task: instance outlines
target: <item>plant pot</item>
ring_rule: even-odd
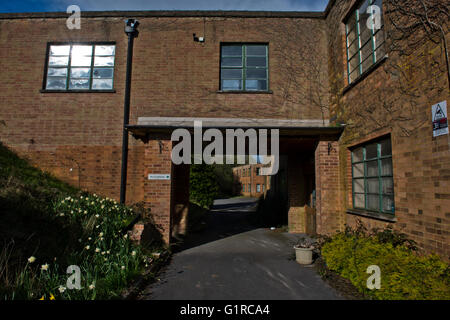
[[[300,264],[307,265],[312,264],[313,260],[313,248],[306,248],[294,247],[296,254],[296,261]]]

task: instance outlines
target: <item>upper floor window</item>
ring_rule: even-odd
[[[265,44],[223,44],[221,47],[221,91],[268,91],[268,46]]]
[[[364,209],[384,213],[389,213],[393,214],[395,210],[394,203],[394,193],[391,139],[385,139],[380,141],[367,144],[354,149],[351,154],[352,164],[353,200],[353,207],[357,209]]]
[[[352,12],[346,23],[346,38],[347,54],[348,82],[352,83],[373,65],[385,56],[385,51],[384,44],[385,40],[384,35],[384,26],[382,14],[382,0],[364,0],[360,6]]]
[[[47,61],[47,68],[45,76],[45,90],[67,91],[76,90],[113,90],[113,80],[115,57],[115,44],[51,44],[49,47]]]

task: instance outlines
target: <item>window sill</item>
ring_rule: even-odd
[[[397,222],[397,221],[396,217],[390,214],[382,213],[377,213],[363,210],[355,209],[347,209],[346,213],[348,214],[360,216],[374,219],[387,222]]]
[[[48,90],[44,89],[39,91],[41,92],[39,93],[116,93],[116,91],[115,89],[111,90]]]
[[[241,94],[273,94],[273,91],[269,90],[265,91],[252,91],[234,90],[219,90],[215,92],[217,93],[224,94],[224,93]]]
[[[382,59],[378,61],[370,67],[355,80],[344,88],[342,94],[344,95],[355,86],[362,81],[370,74],[383,64],[388,59],[388,55],[385,55]]]

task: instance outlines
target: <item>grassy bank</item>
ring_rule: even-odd
[[[0,258],[0,299],[109,299],[117,297],[130,280],[144,268],[149,258],[146,250],[130,241],[125,229],[138,214],[132,208],[119,204],[114,200],[83,192],[34,167],[0,144],[0,239],[1,243]],[[70,289],[72,283],[76,285],[75,279],[67,280],[73,273],[66,273],[69,266],[80,271],[80,289]]]

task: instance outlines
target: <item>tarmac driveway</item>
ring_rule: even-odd
[[[270,300],[327,299],[342,299],[339,295],[323,281],[311,266],[301,266],[295,260],[294,256],[293,245],[301,235],[294,235],[262,228],[256,228],[251,224],[253,214],[249,209],[249,202],[241,199],[235,202],[241,202],[247,208],[242,211],[236,210],[236,205],[231,205],[232,210],[228,211],[223,206],[227,203],[220,203],[218,211],[212,210],[209,215],[205,232],[191,236],[178,253],[174,254],[170,263],[159,276],[160,280],[151,285],[142,292],[141,299],[169,300],[173,299],[186,300],[203,300],[207,299],[222,300],[249,300],[253,299]]]

